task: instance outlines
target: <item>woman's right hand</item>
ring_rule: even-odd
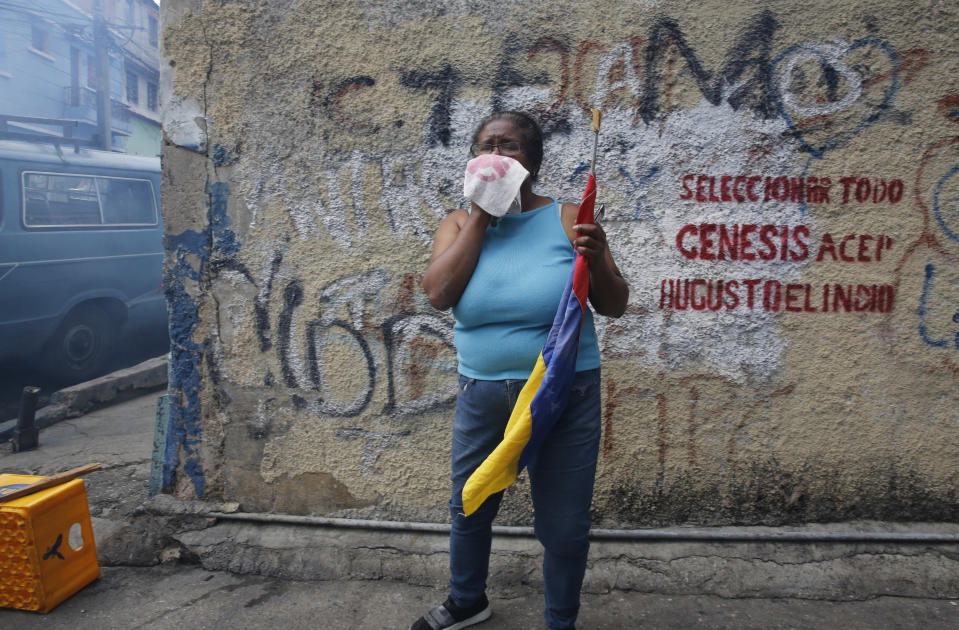
[[[474,271],[481,251],[483,237],[492,217],[472,201],[471,212],[460,209],[452,212],[442,221],[435,235],[431,260],[423,279],[422,284],[431,305],[440,310],[445,310],[458,303]]]

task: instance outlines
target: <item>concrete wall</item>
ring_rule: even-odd
[[[540,189],[573,201],[581,194],[593,140],[586,112],[595,105],[605,110],[597,170],[611,248],[633,291],[625,317],[598,322],[604,365],[604,430],[594,509],[599,525],[781,523],[854,519],[957,520],[959,424],[959,8],[949,1],[766,2],[605,0],[592,2],[246,1],[171,0],[163,3],[164,202],[167,224],[167,293],[172,316],[171,413],[164,463],[164,487],[181,496],[239,501],[245,510],[445,521],[455,364],[449,315],[431,309],[417,284],[428,263],[432,234],[446,212],[460,205],[461,176],[473,123],[493,107],[518,107],[537,114],[549,135]],[[527,483],[521,479],[506,501],[504,523],[528,523]]]

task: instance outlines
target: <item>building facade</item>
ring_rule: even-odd
[[[78,122],[73,136],[90,139],[98,135],[97,95],[99,82],[109,82],[112,150],[151,156],[159,155],[161,123],[158,86],[158,6],[151,0],[39,0],[29,3],[17,1],[0,3],[0,115],[46,119],[70,119]],[[59,134],[63,130],[40,122],[9,119],[6,124],[9,132],[43,135]],[[109,69],[98,68],[96,47],[100,41],[106,49]],[[98,37],[96,30],[97,14],[106,27]]]

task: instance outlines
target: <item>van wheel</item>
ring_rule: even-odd
[[[112,357],[116,340],[115,324],[103,310],[93,305],[83,305],[73,310],[60,325],[47,345],[43,369],[59,380],[72,383],[87,380],[103,373]]]

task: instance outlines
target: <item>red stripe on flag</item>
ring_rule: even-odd
[[[589,271],[586,259],[577,253],[574,270],[573,281],[573,290],[581,306],[585,310],[589,289]],[[577,224],[594,224],[594,208],[596,196],[596,183],[594,174],[590,172],[577,215]]]

